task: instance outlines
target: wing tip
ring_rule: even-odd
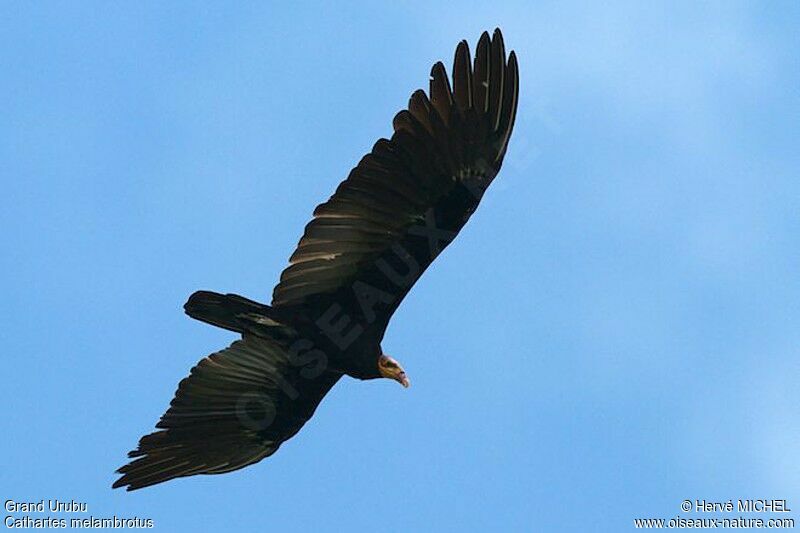
[[[499,44],[503,44],[503,37],[501,29],[499,27],[495,27],[493,31],[492,39],[498,39]]]
[[[446,69],[442,61],[438,61],[432,65],[430,73],[431,81],[437,76],[443,74],[446,76]]]

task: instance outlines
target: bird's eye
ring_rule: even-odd
[[[390,360],[389,360],[384,363],[384,364],[385,367],[390,368],[396,368],[397,366],[398,365],[394,362]]]

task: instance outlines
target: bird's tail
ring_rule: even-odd
[[[283,331],[290,332],[292,329],[285,320],[278,316],[277,312],[270,306],[256,302],[235,294],[221,294],[209,291],[198,291],[191,295],[189,299],[184,305],[184,309],[187,315],[198,320],[239,333],[252,332],[252,333],[267,332],[273,337]]]

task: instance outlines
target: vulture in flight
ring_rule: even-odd
[[[392,138],[378,140],[326,202],[317,206],[274,291],[270,306],[236,295],[197,291],[184,306],[189,317],[242,334],[231,346],[205,357],[181,381],[169,408],[156,425],[157,431],[142,437],[113,486],[135,490],[183,476],[231,472],[257,462],[272,454],[308,421],[325,395],[343,375],[359,379],[390,378],[408,388],[409,380],[400,364],[382,351],[381,343],[390,318],[418,278],[464,226],[501,167],[513,127],[518,100],[518,64],[513,50],[507,58],[500,29],[482,33],[472,60],[466,40],[457,45],[452,71],[452,87],[441,61],[432,66],[429,91],[418,90],[411,95],[408,107],[394,116]]]

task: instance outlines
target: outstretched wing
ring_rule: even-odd
[[[444,66],[439,62],[432,67],[429,95],[420,90],[412,95],[408,108],[395,115],[393,138],[379,140],[327,202],[318,206],[273,293],[273,307],[300,306],[323,313],[335,304],[358,322],[373,326],[381,338],[389,318],[416,280],[462,228],[500,168],[513,126],[518,100],[518,64],[513,50],[507,61],[501,31],[495,30],[492,39],[485,31],[479,40],[473,64],[467,43],[462,40],[455,53],[452,90]]]
[[[310,350],[310,342],[299,340],[288,347],[266,338],[246,335],[226,349],[202,359],[180,383],[170,407],[157,424],[158,431],[142,437],[137,448],[128,454],[134,460],[117,471],[124,475],[113,484],[114,488],[126,486],[129,491],[185,476],[229,472],[257,462],[275,452],[283,442],[293,436],[309,420],[322,399],[342,374],[327,371],[327,362],[322,352]]]

